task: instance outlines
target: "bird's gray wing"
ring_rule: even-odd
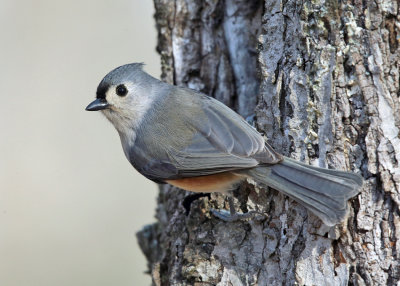
[[[209,137],[205,137],[202,133],[198,132],[195,135],[191,144],[182,150],[174,150],[169,153],[171,160],[176,168],[179,176],[188,177],[214,174],[216,173],[253,167],[258,165],[260,163],[255,159],[250,157],[240,156],[230,153],[215,146],[215,144]]]
[[[222,151],[218,148],[200,132],[196,132],[186,147],[182,148],[175,148],[171,145],[164,146],[156,151],[156,148],[152,148],[153,144],[135,144],[135,148],[132,149],[129,160],[138,171],[145,176],[153,181],[160,182],[170,179],[175,179],[208,175],[229,171],[254,167],[260,163],[254,158],[250,157],[239,156],[226,152]]]
[[[191,90],[177,88],[172,95],[159,106],[161,112],[154,112],[152,118],[148,118],[147,127],[138,138],[153,138],[155,134],[164,140],[160,143],[156,140],[148,140],[137,145],[142,149],[135,148],[135,159],[142,158],[135,166],[142,174],[156,181],[208,175],[228,171],[250,168],[261,164],[275,164],[283,158],[278,154],[265,142],[263,137],[240,116],[217,100]]]
[[[201,106],[205,117],[195,117],[191,116],[187,118],[188,122],[210,142],[216,148],[225,153],[247,158],[255,158],[259,163],[274,164],[282,160],[282,156],[274,151],[265,141],[261,134],[253,127],[246,122],[242,117],[222,103],[217,100],[202,94],[196,94],[201,100]]]

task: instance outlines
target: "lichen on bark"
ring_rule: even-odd
[[[352,200],[349,218],[342,224],[330,229],[294,201],[273,190],[258,189],[248,182],[235,192],[235,202],[241,211],[258,210],[267,213],[268,217],[231,223],[221,221],[210,215],[209,208],[227,208],[225,196],[218,194],[192,196],[187,192],[164,185],[160,189],[155,224],[144,228],[138,235],[141,247],[147,258],[154,285],[397,285],[400,280],[400,165],[399,38],[400,18],[398,1],[290,1],[154,0],[156,10],[155,19],[159,33],[157,49],[161,56],[163,80],[178,85],[190,87],[215,97],[236,110],[246,118],[255,114],[255,124],[259,131],[265,134],[273,147],[281,153],[317,166],[353,171],[362,174],[366,181],[362,193]]]

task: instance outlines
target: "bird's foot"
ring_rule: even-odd
[[[242,220],[251,219],[261,216],[264,218],[266,216],[262,213],[257,211],[252,211],[245,213],[239,214],[241,213],[236,213],[232,214],[232,213],[226,210],[221,210],[211,209],[211,213],[216,217],[226,222],[234,222]]]
[[[259,217],[265,218],[265,216],[263,213],[256,211],[252,211],[245,213],[240,214],[236,212],[234,204],[233,199],[230,195],[228,198],[229,206],[230,210],[229,211],[225,210],[219,210],[211,209],[211,213],[216,217],[227,222],[233,222],[241,220],[251,219],[256,218],[254,217],[261,218]]]

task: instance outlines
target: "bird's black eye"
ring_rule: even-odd
[[[125,96],[128,92],[127,87],[126,89],[125,85],[121,84],[122,85],[119,85],[116,87],[116,91],[117,95],[123,97],[121,96]]]

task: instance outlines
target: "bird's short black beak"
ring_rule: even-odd
[[[89,111],[96,111],[106,109],[109,107],[109,104],[106,99],[98,98],[97,98],[86,107],[86,110]]]

